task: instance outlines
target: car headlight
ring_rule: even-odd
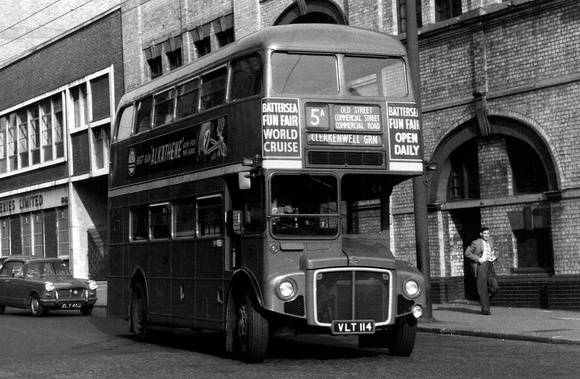
[[[414,280],[412,279],[408,279],[404,284],[404,290],[408,297],[415,297],[419,294],[420,290],[419,284]]]
[[[282,300],[287,301],[291,300],[296,295],[297,291],[297,285],[295,281],[289,278],[285,278],[278,282],[276,288],[276,293],[278,297]]]
[[[53,291],[55,288],[53,282],[49,281],[45,281],[47,282],[44,282],[44,287],[47,292]]]
[[[98,285],[96,281],[90,280],[89,279],[88,286],[89,290],[96,290],[98,287]]]

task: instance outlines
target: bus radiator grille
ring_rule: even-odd
[[[297,316],[305,316],[304,297],[302,296],[298,296],[295,300],[284,303],[284,313],[289,314]]]
[[[375,322],[385,322],[389,317],[389,284],[390,276],[387,272],[353,271],[332,271],[328,272],[318,271],[316,276],[317,312],[317,321],[324,324],[330,323],[334,320],[375,320]]]

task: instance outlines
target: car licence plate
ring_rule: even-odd
[[[359,320],[355,321],[332,321],[332,334],[371,334],[375,332],[375,324],[374,320]]]
[[[82,307],[82,303],[63,303],[65,304],[61,304],[60,308],[63,309],[79,309]]]

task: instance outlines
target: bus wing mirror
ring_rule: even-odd
[[[251,189],[251,180],[252,174],[249,172],[239,172],[238,175],[239,190],[247,190]]]

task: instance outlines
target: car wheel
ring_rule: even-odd
[[[411,315],[401,317],[397,317],[395,325],[393,327],[388,344],[389,354],[396,356],[408,356],[413,352],[417,330],[417,319]]]
[[[0,314],[4,314],[5,310],[5,306],[4,305],[0,305]]]
[[[141,283],[137,283],[133,289],[132,295],[130,317],[131,330],[136,336],[138,340],[143,342],[148,340],[149,336],[147,329],[147,305],[145,292]]]
[[[93,310],[93,306],[82,306],[80,309],[80,313],[85,316],[87,316],[91,315]]]
[[[30,297],[30,309],[32,316],[37,317],[42,317],[45,313],[44,307],[41,304],[38,295],[34,294]]]
[[[240,357],[243,361],[250,363],[258,363],[264,360],[268,347],[269,331],[268,322],[263,315],[259,313],[251,299],[250,295],[245,291],[238,296],[236,303],[236,327],[235,336],[237,340],[237,346]]]

